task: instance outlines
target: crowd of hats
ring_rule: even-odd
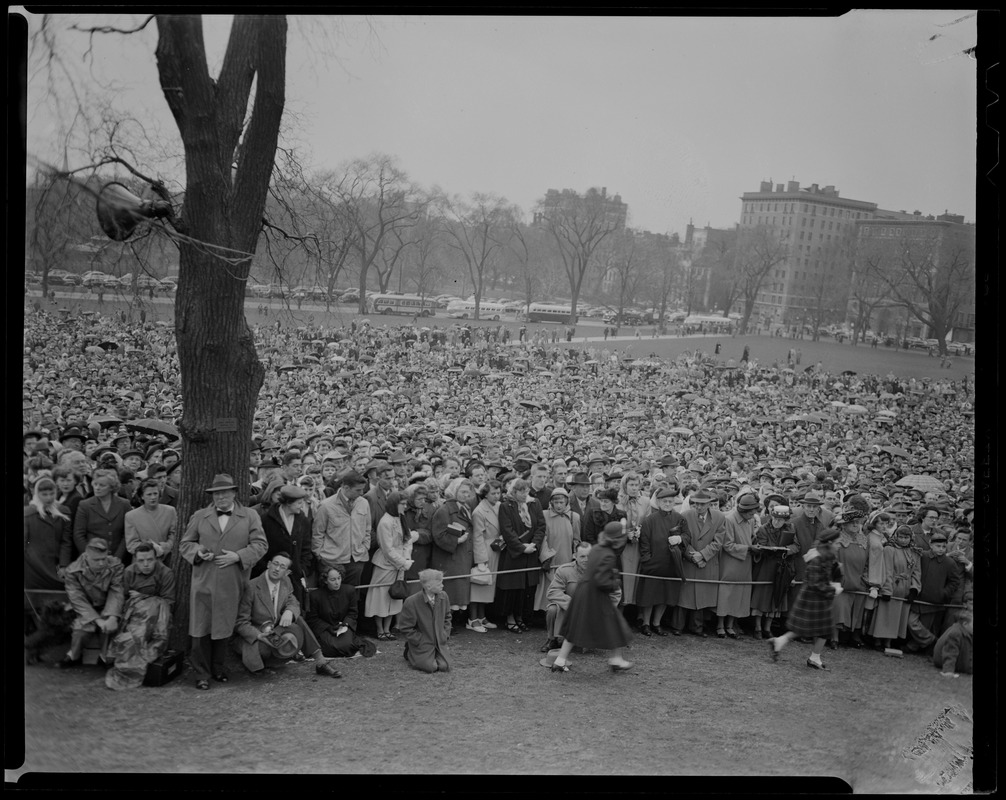
[[[834,489],[882,496],[885,503],[915,503],[935,488],[942,502],[960,508],[973,503],[973,380],[901,379],[893,375],[832,375],[822,371],[796,372],[776,364],[729,365],[697,351],[667,363],[655,357],[632,359],[602,344],[573,346],[536,331],[524,342],[513,342],[504,326],[394,327],[354,322],[337,328],[260,326],[253,331],[266,374],[253,424],[254,446],[278,461],[293,451],[360,467],[359,453],[403,464],[412,471],[446,456],[497,461],[498,468],[519,471],[538,461],[564,460],[575,480],[588,481],[593,472],[616,478],[631,469],[733,494],[746,482],[772,485],[787,503],[809,491]],[[173,329],[163,324],[143,326],[97,315],[60,319],[43,311],[25,319],[24,429],[56,439],[75,435],[112,449],[118,437],[131,435],[117,421],[141,419],[175,423],[183,409]],[[172,437],[151,432],[132,438],[145,459],[153,448],[179,445]],[[896,485],[912,475],[920,490]]]

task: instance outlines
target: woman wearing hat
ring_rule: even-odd
[[[589,510],[585,520],[582,520],[583,540],[596,544],[600,533],[608,522],[621,520],[625,518],[625,512],[617,507],[618,493],[617,489],[601,489],[596,492],[595,497],[597,501],[598,507]]]
[[[752,572],[751,614],[755,619],[755,638],[766,639],[771,638],[771,625],[788,611],[789,588],[795,573],[790,561],[791,553],[789,549],[795,540],[795,533],[790,522],[791,510],[788,505],[771,502],[772,496],[765,498],[769,521],[756,530],[752,549],[754,562]]]
[[[512,633],[521,633],[528,629],[523,620],[532,613],[533,596],[541,575],[539,553],[546,531],[545,519],[540,504],[528,496],[529,486],[525,480],[516,477],[510,482],[507,493],[501,501],[499,512],[500,533],[506,545],[500,554],[499,571],[519,570],[511,573],[497,575],[497,585],[502,607],[502,613],[506,614],[506,629]]]
[[[445,578],[464,575],[464,579],[445,580],[445,590],[450,600],[452,611],[466,610],[470,601],[470,570],[474,564],[471,537],[473,526],[470,505],[475,496],[474,488],[467,478],[453,478],[444,490],[446,500],[435,513],[431,523],[432,540],[433,544],[432,551],[431,567],[444,573]]]
[[[883,549],[883,573],[882,584],[879,589],[879,601],[868,632],[884,649],[889,648],[893,639],[902,639],[906,636],[911,603],[915,598],[921,585],[921,566],[919,558],[912,548],[913,532],[908,525],[900,525]]]
[[[842,633],[852,647],[863,647],[862,628],[869,588],[863,578],[869,546],[866,534],[862,529],[866,513],[862,508],[848,503],[836,515],[832,524],[839,529],[839,536],[835,544],[839,564],[842,568],[842,594],[835,598],[833,609],[835,620],[835,629],[829,645],[833,650],[837,646]]]
[[[591,549],[585,569],[585,580],[574,593],[559,632],[564,641],[551,667],[552,672],[564,673],[569,671],[567,660],[573,646],[592,649],[609,649],[613,651],[608,661],[609,669],[614,673],[629,670],[633,665],[622,657],[622,648],[629,643],[631,634],[623,616],[617,610],[617,597],[621,590],[620,574],[617,567],[618,551],[624,546],[627,536],[621,522],[610,522],[601,531],[597,545]]]
[[[739,634],[734,625],[735,619],[749,616],[751,607],[752,553],[751,549],[757,524],[756,515],[761,506],[758,496],[751,490],[743,493],[737,498],[735,506],[724,514],[724,528],[719,568],[720,585],[717,600],[717,637],[737,639]]]
[[[637,587],[637,602],[641,609],[642,621],[640,632],[645,636],[656,635],[667,636],[661,625],[661,620],[667,606],[676,607],[681,587],[680,580],[683,574],[682,561],[684,553],[683,532],[685,525],[684,518],[673,508],[680,491],[677,482],[671,479],[657,487],[652,498],[656,503],[656,509],[645,518],[640,528],[639,551],[639,573],[652,578],[640,578]],[[652,577],[673,578],[677,580],[656,580]],[[681,635],[679,630],[671,629],[675,635]]]
[[[296,485],[283,485],[277,490],[275,502],[271,503],[260,515],[262,525],[268,544],[268,549],[251,571],[252,579],[265,571],[271,558],[278,553],[285,552],[291,557],[290,574],[294,595],[303,608],[307,608],[306,589],[306,579],[310,571],[312,528],[305,512],[307,492]]]
[[[780,636],[768,640],[773,661],[777,661],[780,651],[793,639],[799,637],[814,637],[813,650],[806,663],[808,667],[820,670],[827,669],[821,658],[827,637],[831,635],[833,627],[833,615],[832,608],[834,597],[842,592],[841,577],[834,543],[841,534],[835,528],[825,528],[814,543],[816,554],[807,565],[804,580],[787,620],[788,631]]]

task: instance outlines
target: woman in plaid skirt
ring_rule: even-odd
[[[773,661],[777,661],[779,652],[795,637],[814,637],[813,651],[807,661],[807,667],[820,670],[827,669],[820,658],[827,639],[831,634],[833,625],[832,607],[835,596],[841,593],[841,569],[838,563],[835,542],[841,533],[836,529],[828,528],[820,533],[814,547],[806,556],[811,556],[800,591],[787,618],[788,631],[782,635],[768,640]]]

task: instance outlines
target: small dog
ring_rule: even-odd
[[[25,664],[37,664],[41,657],[41,651],[48,646],[56,643],[67,636],[70,632],[75,613],[69,601],[49,600],[44,603],[40,610],[36,630],[24,638]]]

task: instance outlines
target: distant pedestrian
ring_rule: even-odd
[[[802,355],[802,350],[797,347],[795,357],[795,363],[798,367],[801,363]]]
[[[716,355],[719,355],[721,351],[721,345],[718,341],[715,346],[715,351],[714,351]]]
[[[745,345],[741,359],[741,363],[748,363],[750,355],[750,351],[749,346]],[[719,346],[717,344],[717,349]]]
[[[605,340],[607,340],[609,336],[609,329],[606,325],[603,330],[604,341]]]

